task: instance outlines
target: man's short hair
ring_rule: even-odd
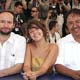
[[[50,21],[49,24],[49,30],[52,30],[53,26],[54,28],[55,26],[57,22],[58,21]]]
[[[20,5],[21,6],[23,6],[22,2],[19,1],[15,3],[14,6],[17,7]]]
[[[72,9],[67,13],[66,18],[67,20],[67,17],[71,14],[80,15],[80,9],[74,8]]]

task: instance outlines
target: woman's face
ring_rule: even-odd
[[[40,41],[43,37],[44,39],[43,35],[43,32],[40,28],[36,28],[34,27],[30,29],[29,30],[29,34],[32,40],[35,41]]]

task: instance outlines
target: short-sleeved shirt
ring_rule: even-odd
[[[61,39],[59,39],[59,41],[57,43],[59,47],[59,54],[57,58],[57,60],[55,64],[61,64],[65,66],[70,69],[75,70],[80,70],[80,43],[75,41],[72,35],[70,34],[65,37]]]
[[[26,39],[23,37],[19,35],[12,32],[10,35],[9,39],[2,44],[1,43],[0,41],[0,70],[4,69],[9,68],[19,63],[23,63],[24,61],[25,52],[26,46]]]

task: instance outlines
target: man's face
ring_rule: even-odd
[[[22,13],[23,8],[24,7],[20,5],[16,7],[14,7],[15,12],[18,14]]]
[[[1,13],[0,16],[0,34],[5,35],[11,34],[10,33],[14,27],[13,20],[13,15],[11,13],[5,12],[3,13]]]
[[[72,33],[72,35],[76,37],[80,37],[80,15],[70,14],[67,19],[67,26],[68,28],[70,33]]]
[[[33,7],[31,10],[31,16],[35,18],[36,17],[38,16],[38,12],[37,8]]]

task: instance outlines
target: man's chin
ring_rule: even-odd
[[[12,32],[11,31],[9,32],[0,32],[1,35],[8,35]]]

